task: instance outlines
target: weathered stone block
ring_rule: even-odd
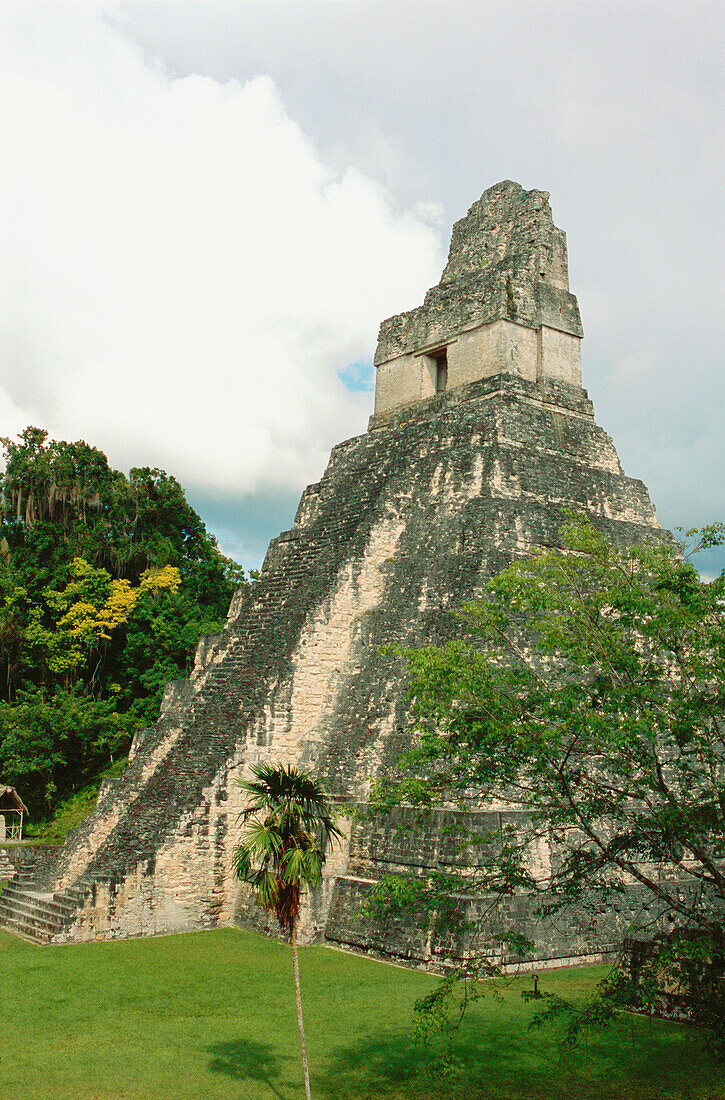
[[[508,372],[532,381],[547,377],[577,385],[581,384],[579,346],[582,330],[576,298],[569,292],[565,234],[554,226],[546,192],[528,191],[507,180],[489,189],[454,228],[448,262],[438,285],[429,291],[422,306],[382,322],[375,359],[377,370],[375,409],[376,415],[430,397],[442,388],[436,376],[436,359],[445,351],[448,366],[446,388],[453,388],[486,377]]]

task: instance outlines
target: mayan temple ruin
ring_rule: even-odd
[[[392,765],[408,739],[404,667],[380,646],[445,641],[459,628],[450,613],[479,593],[489,577],[536,546],[556,545],[565,509],[582,512],[621,545],[643,540],[660,529],[646,487],[623,473],[612,441],[596,423],[581,377],[581,323],[577,300],[569,290],[566,235],[555,227],[547,194],[506,181],[489,188],[453,229],[447,266],[421,306],[382,322],[376,355],[375,410],[366,433],[335,446],[321,481],[304,489],[292,529],[271,541],[259,580],[233,600],[224,632],[201,638],[190,678],[168,685],[157,725],[136,734],[124,777],[104,782],[96,809],[56,852],[41,850],[3,893],[0,916],[5,925],[49,943],[143,935],[262,920],[230,868],[242,797],[234,782],[254,761],[267,760],[313,767],[337,802],[363,805],[373,777]],[[462,945],[401,924],[384,932],[358,916],[369,886],[387,870],[444,868],[458,859],[441,809],[426,829],[399,835],[393,819],[357,819],[328,864],[326,880],[305,916],[304,934],[352,950],[371,951],[416,965],[434,964],[461,953]],[[571,915],[552,928],[532,926],[527,899],[509,912],[536,940],[539,959],[593,958],[617,939],[618,927],[608,915],[593,932]],[[481,829],[494,827],[502,812],[481,806]]]

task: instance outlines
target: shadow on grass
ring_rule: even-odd
[[[430,1053],[408,1035],[402,1034],[393,1035],[389,1034],[364,1040],[348,1046],[335,1049],[325,1063],[320,1076],[327,1088],[325,1095],[332,1097],[364,1097],[394,1093],[401,1087],[420,1080],[430,1060]]]
[[[656,1029],[654,1035],[637,1020],[638,1037],[629,1042],[629,1020],[597,1037],[574,1051],[563,1051],[557,1029],[547,1034],[525,1028],[517,1035],[503,1020],[501,1030],[472,1022],[464,1040],[453,1045],[454,1065],[447,1071],[437,1060],[442,1044],[425,1047],[404,1034],[374,1036],[334,1050],[317,1076],[326,1100],[405,1098],[424,1100],[565,1100],[582,1100],[725,1100],[725,1078],[722,1067],[711,1062],[696,1034],[684,1028],[670,1030]]]
[[[271,1045],[242,1039],[216,1044],[206,1048],[211,1057],[208,1068],[211,1072],[225,1075],[236,1081],[253,1081],[266,1085],[274,1095],[284,1100],[283,1095],[273,1082],[280,1077],[281,1070],[278,1057],[274,1054]]]

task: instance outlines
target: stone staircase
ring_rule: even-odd
[[[31,874],[19,872],[0,894],[0,926],[6,930],[38,943],[50,943],[67,929],[83,901],[91,893],[94,883],[90,880],[80,880],[68,888],[52,893],[43,893],[36,889],[36,882]]]
[[[15,876],[16,870],[15,866],[9,859],[5,848],[0,847],[0,882],[11,879]]]

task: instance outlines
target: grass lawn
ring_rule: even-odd
[[[234,928],[169,937],[41,948],[0,932],[2,1027],[0,1034],[0,1100],[200,1100],[298,1100],[303,1097],[289,950],[286,946]],[[635,1019],[616,1026],[573,1055],[562,1055],[555,1030],[529,1031],[531,1009],[521,1000],[520,990],[531,978],[520,978],[505,991],[503,1005],[489,999],[476,1005],[456,1052],[467,1069],[461,1076],[435,1081],[420,1075],[427,1056],[410,1038],[411,1005],[416,996],[432,987],[432,977],[318,947],[301,948],[301,969],[314,1100],[354,1100],[379,1097],[388,1100],[670,1100],[725,1100],[725,1071],[710,1062],[690,1028]],[[544,973],[539,986],[565,995],[585,996],[603,972],[601,967]]]

